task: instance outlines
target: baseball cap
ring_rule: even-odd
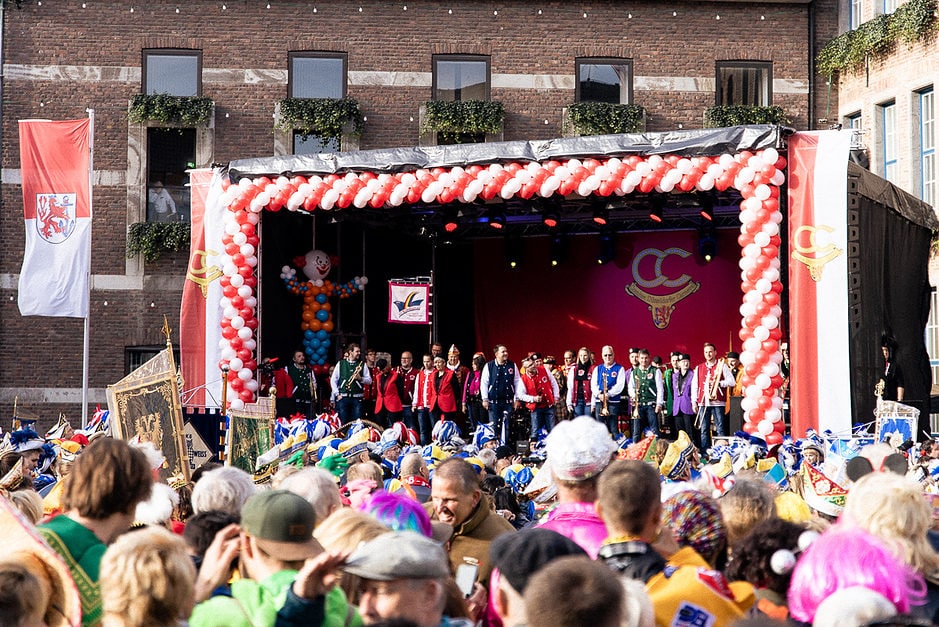
[[[514,533],[504,534],[496,538],[490,545],[490,556],[493,564],[516,591],[523,593],[530,577],[551,561],[560,557],[575,555],[580,556],[588,556],[585,550],[572,540],[554,531],[541,528],[531,528]]]
[[[411,531],[387,532],[359,546],[349,558],[342,568],[346,572],[368,580],[381,581],[389,581],[399,579],[435,579],[448,577],[450,573],[448,558],[442,546],[430,538]]]
[[[258,493],[250,497],[241,508],[241,528],[256,540],[259,547],[274,558],[285,561],[294,561],[307,559],[323,551],[323,547],[312,535],[316,522],[316,515],[312,506],[302,497],[286,490],[272,490]]]

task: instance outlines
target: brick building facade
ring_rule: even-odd
[[[829,93],[823,78],[811,75],[813,52],[837,32],[837,5],[831,0],[812,2],[628,2],[593,0],[578,4],[521,0],[440,3],[423,0],[305,2],[277,0],[152,1],[137,3],[114,0],[24,0],[19,7],[8,2],[3,12],[2,179],[0,242],[7,253],[0,261],[0,406],[9,413],[14,398],[47,418],[62,410],[74,419],[80,412],[82,321],[73,319],[20,317],[16,304],[16,285],[23,246],[17,120],[28,118],[70,119],[84,117],[86,108],[95,109],[94,210],[91,312],[91,405],[105,404],[104,387],[126,374],[128,350],[162,346],[162,314],[167,313],[175,330],[188,256],[175,252],[150,265],[125,256],[127,226],[146,220],[153,123],[137,124],[128,121],[128,102],[146,87],[146,55],[177,51],[196,55],[198,92],[215,103],[210,121],[196,129],[192,161],[196,166],[292,151],[291,138],[274,132],[273,119],[278,101],[290,94],[290,52],[343,59],[342,90],[360,105],[365,120],[358,146],[363,149],[416,145],[420,140],[420,104],[434,97],[435,60],[461,54],[486,61],[488,97],[505,104],[503,139],[547,139],[561,135],[563,110],[578,94],[577,60],[599,59],[629,67],[631,102],[645,107],[647,131],[701,127],[705,109],[715,104],[719,62],[764,68],[765,104],[780,105],[796,129],[813,128],[826,107],[816,94]]]

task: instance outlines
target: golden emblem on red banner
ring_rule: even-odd
[[[686,259],[691,253],[680,248],[673,247],[663,251],[655,248],[647,248],[636,255],[633,261],[632,268],[634,282],[624,287],[627,293],[646,303],[652,315],[652,321],[656,328],[664,329],[669,325],[671,316],[678,302],[697,291],[700,287],[700,283],[693,281],[690,275],[683,274],[673,280],[663,273],[663,262],[669,256],[673,255]],[[640,268],[640,264],[644,258],[651,255],[656,257],[654,267],[655,275],[651,280],[643,277]],[[664,294],[654,294],[646,290],[657,288],[661,286],[672,288],[680,288],[673,292]]]
[[[813,281],[818,282],[821,278],[822,271],[825,265],[842,254],[843,250],[838,248],[833,244],[829,242],[823,246],[819,246],[817,239],[818,232],[833,233],[835,228],[825,225],[802,225],[796,229],[793,245],[794,250],[791,256],[796,260],[806,265]],[[802,240],[803,233],[808,233],[808,246],[802,246]],[[807,255],[815,255],[810,257]]]

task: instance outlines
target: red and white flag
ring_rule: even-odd
[[[222,374],[219,369],[222,310],[220,306],[222,295],[219,280],[222,275],[220,258],[225,252],[221,241],[224,232],[223,221],[225,208],[221,200],[221,172],[210,169],[190,170],[191,202],[191,246],[187,278],[183,288],[180,318],[180,357],[182,374],[187,387],[194,390],[192,396],[184,395],[184,404],[202,407],[219,404],[208,402],[212,395],[206,395],[206,385],[212,386]],[[220,391],[222,383],[217,383],[215,389]]]
[[[18,303],[21,315],[71,317],[86,318],[89,310],[91,230],[92,211],[90,181],[91,145],[91,118],[67,121],[19,121],[20,151],[25,228],[25,253],[19,278]]]
[[[851,425],[851,391],[849,351],[847,232],[847,169],[851,136],[850,131],[816,131],[795,133],[789,140],[789,261],[790,293],[792,433],[799,437],[809,428],[837,433],[850,431]]]

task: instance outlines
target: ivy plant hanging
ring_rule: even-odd
[[[205,123],[210,119],[213,108],[213,102],[210,98],[194,96],[190,97],[164,94],[137,94],[132,100],[128,113],[130,122],[139,124],[148,121],[156,121],[170,125],[197,126]]]
[[[712,128],[718,128],[751,124],[767,124],[782,125],[790,122],[780,106],[732,105],[722,105],[707,108],[705,112],[705,127]]]
[[[504,120],[504,104],[499,101],[468,100],[462,101],[448,101],[432,100],[424,103],[424,115],[421,133],[443,133],[458,139],[462,136],[470,136],[492,134],[496,134],[502,131]]]
[[[919,41],[926,41],[935,34],[937,19],[937,0],[908,0],[892,13],[878,16],[861,24],[858,28],[844,33],[830,40],[816,56],[818,73],[829,77],[838,72],[855,72],[863,69],[867,58],[880,58],[890,53],[900,41],[910,46]]]
[[[131,225],[128,232],[126,250],[127,259],[134,258],[142,254],[146,263],[156,262],[164,252],[173,252],[185,249],[190,245],[191,229],[189,222],[140,222]]]
[[[568,106],[568,113],[570,124],[577,135],[597,135],[631,133],[642,132],[644,125],[645,110],[642,106],[633,104],[617,104],[602,102],[577,102]]]
[[[288,132],[297,130],[305,139],[311,136],[322,138],[339,137],[344,134],[344,129],[348,123],[352,123],[352,136],[361,137],[364,123],[359,104],[355,99],[349,98],[336,99],[326,98],[285,98],[279,102],[280,116],[274,127],[278,130]]]

